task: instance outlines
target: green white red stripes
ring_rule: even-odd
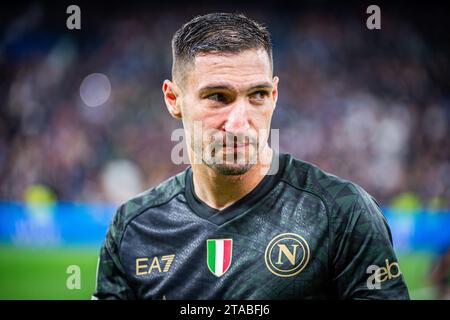
[[[218,277],[222,276],[228,269],[231,263],[232,255],[232,239],[207,239],[207,264],[209,269],[212,273]]]

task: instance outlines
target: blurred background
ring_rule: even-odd
[[[171,141],[171,132],[183,125],[170,117],[165,108],[161,91],[162,80],[170,78],[171,62],[170,40],[175,30],[194,16],[214,11],[241,12],[267,25],[273,37],[275,74],[280,77],[280,96],[271,127],[280,130],[280,150],[317,165],[325,170],[358,183],[380,202],[391,227],[402,270],[413,299],[450,299],[450,29],[443,2],[427,1],[427,5],[377,2],[381,9],[381,30],[367,30],[366,23],[368,2],[347,2],[344,7],[331,1],[281,2],[250,2],[244,5],[238,1],[189,3],[175,2],[156,4],[131,0],[124,3],[109,1],[54,1],[14,2],[0,5],[0,206],[0,299],[90,299],[95,283],[96,265],[100,246],[118,204],[185,169],[186,165],[175,165],[170,161],[171,150],[178,142]],[[68,30],[66,7],[75,3],[81,8],[81,30]],[[81,288],[69,290],[67,268],[72,265],[80,266]]]

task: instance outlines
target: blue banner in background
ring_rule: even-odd
[[[51,246],[74,245],[101,245],[118,206],[111,204],[71,203],[60,202],[52,205],[30,206],[22,203],[6,202],[0,202],[0,242],[20,246]],[[391,229],[395,248],[399,251],[426,250],[441,253],[450,247],[450,210],[433,211],[421,210],[414,212],[399,212],[386,207],[382,209]]]
[[[432,251],[438,253],[444,253],[450,246],[450,210],[416,210],[413,212],[407,212],[395,210],[386,207],[382,209],[388,221],[392,234],[395,249],[399,251],[415,251],[419,250],[428,251]]]
[[[107,229],[118,206],[110,204],[60,203],[49,205],[31,206],[21,203],[0,202],[0,242],[24,246],[50,246],[73,245],[100,245],[103,241],[105,237]]]

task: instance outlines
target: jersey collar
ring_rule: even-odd
[[[221,225],[244,213],[250,209],[262,199],[267,193],[271,191],[280,179],[283,174],[285,166],[286,154],[278,153],[274,151],[270,169],[269,172],[274,170],[276,163],[274,160],[278,157],[279,163],[279,168],[275,175],[266,175],[252,191],[231,205],[222,210],[219,210],[211,207],[197,197],[195,193],[193,179],[192,167],[186,168],[185,183],[186,188],[185,193],[186,199],[190,207],[198,216],[211,222],[217,225]]]

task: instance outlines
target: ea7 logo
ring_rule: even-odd
[[[159,273],[163,272],[164,273],[168,272],[174,259],[175,255],[174,254],[170,255],[166,255],[161,257],[160,258],[156,256],[151,259],[151,264],[148,258],[136,258],[136,275],[140,276],[141,275],[146,275],[152,273],[154,270]]]
[[[369,276],[366,283],[369,290],[377,289],[381,289],[381,283],[391,279],[399,277],[401,274],[400,267],[397,262],[389,263],[388,259],[385,260],[386,266],[384,267],[380,267],[376,265],[370,265],[367,269],[367,274],[374,273]]]

